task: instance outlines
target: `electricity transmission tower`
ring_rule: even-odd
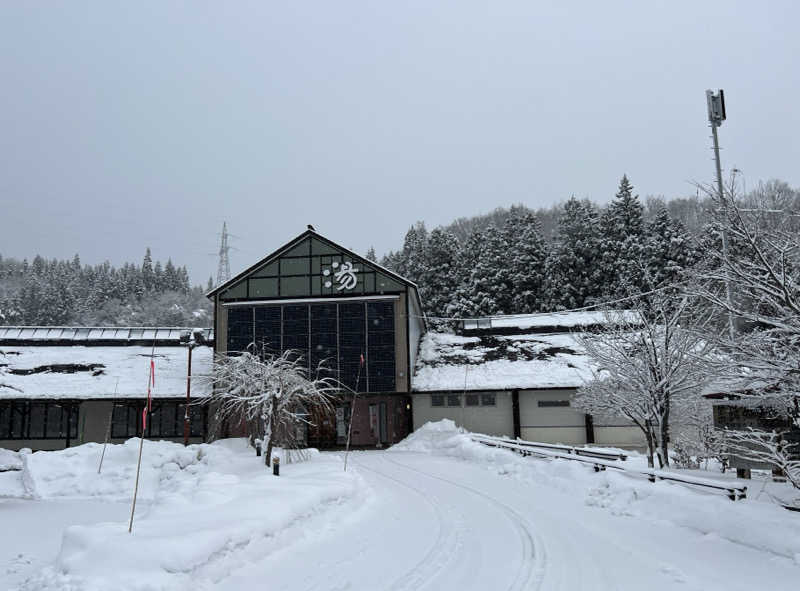
[[[228,235],[226,222],[223,223],[219,253],[219,258],[217,274],[217,285],[221,285],[230,279],[230,269],[229,254],[230,248],[228,242]]]

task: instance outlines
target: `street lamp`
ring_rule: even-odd
[[[180,336],[180,343],[187,345],[188,351],[187,377],[186,400],[184,418],[184,445],[188,447],[190,434],[190,415],[191,393],[191,379],[192,351],[196,346],[204,344],[205,340],[204,330],[200,329],[194,329],[183,332]]]

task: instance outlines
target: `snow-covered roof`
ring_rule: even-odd
[[[578,387],[592,377],[592,367],[588,358],[572,333],[469,336],[429,332],[421,340],[420,351],[412,382],[412,391],[530,389],[569,387]]]
[[[467,331],[475,330],[511,328],[524,329],[562,328],[567,329],[578,327],[601,326],[620,323],[637,323],[640,319],[639,312],[632,310],[620,310],[616,311],[594,311],[562,312],[493,316],[482,318],[464,319],[462,328]]]
[[[214,340],[213,328],[165,327],[90,327],[44,326],[0,326],[0,344],[48,343],[59,344],[138,344],[142,345],[180,343],[182,338],[186,339],[190,333],[194,333],[196,338],[202,338],[205,343]]]
[[[0,388],[0,398],[51,399],[137,398],[145,396],[152,347],[138,346],[25,346],[2,345],[0,349],[0,363],[7,370],[0,380],[13,388]],[[178,346],[156,346],[154,350],[155,378],[154,397],[165,398],[185,397],[188,348]],[[194,377],[211,374],[213,350],[210,346],[196,346],[192,354],[192,373]],[[192,396],[205,396],[211,391],[205,380],[193,379],[192,384]]]

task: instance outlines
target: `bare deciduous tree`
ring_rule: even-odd
[[[333,397],[338,390],[337,384],[331,378],[316,378],[308,375],[306,364],[297,352],[288,350],[281,355],[262,358],[249,352],[245,352],[238,356],[218,356],[214,365],[214,375],[210,378],[213,385],[213,393],[207,402],[216,406],[216,417],[219,421],[229,419],[244,423],[248,429],[256,429],[266,444],[266,461],[270,464],[272,450],[279,436],[301,424],[310,424],[309,413],[315,409],[330,411],[333,407]]]
[[[770,419],[779,419],[784,428],[743,428],[726,433],[726,439],[735,454],[754,461],[765,462],[782,469],[798,488],[797,468],[800,452],[796,445],[787,445],[786,440],[797,436],[800,429],[800,278],[800,212],[792,208],[799,206],[797,195],[786,196],[768,188],[751,193],[745,202],[737,199],[733,177],[722,195],[706,187],[706,191],[715,201],[715,229],[727,238],[728,248],[724,250],[719,239],[716,247],[708,251],[706,264],[696,269],[694,291],[722,313],[735,319],[739,329],[725,335],[720,343],[731,361],[716,368],[724,378],[735,380],[742,402],[750,408],[760,407]],[[730,290],[730,297],[726,297],[726,287]]]
[[[598,368],[593,380],[581,387],[575,398],[576,406],[590,414],[608,417],[624,417],[633,422],[643,433],[648,446],[648,465],[653,466],[656,452],[661,467],[669,466],[670,416],[674,409],[684,401],[695,396],[708,380],[705,358],[713,352],[709,341],[682,326],[689,307],[688,298],[675,298],[663,293],[657,293],[639,305],[639,321],[632,321],[631,316],[608,311],[608,328],[599,333],[578,337],[587,353]]]

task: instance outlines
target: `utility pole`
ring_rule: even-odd
[[[727,209],[725,204],[717,128],[726,120],[724,92],[721,88],[716,95],[712,90],[706,90],[709,123],[712,130],[713,146],[715,160],[718,197],[721,205]],[[728,309],[728,323],[729,336],[732,342],[735,335],[735,330],[732,309],[732,300],[730,278],[726,278],[725,282],[726,298]],[[728,258],[728,246],[727,233],[723,226],[722,233],[722,244],[723,258],[727,264]]]

